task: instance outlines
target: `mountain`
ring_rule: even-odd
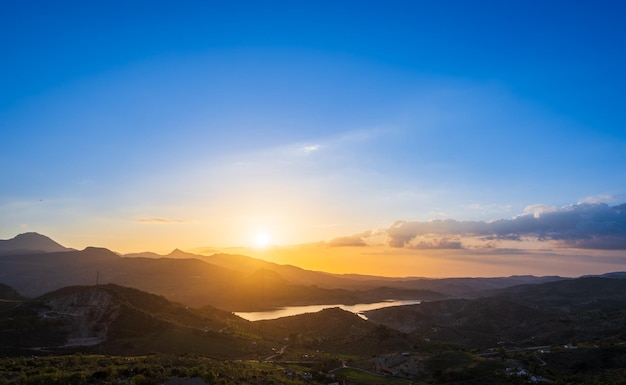
[[[28,297],[34,297],[61,287],[73,285],[86,285],[96,283],[98,271],[119,258],[116,254],[105,249],[93,248],[87,248],[82,251],[70,251],[16,255],[7,255],[0,258],[0,281],[11,286]]]
[[[167,297],[168,299],[196,307],[209,305],[232,311],[256,310],[289,305],[333,304],[353,304],[363,302],[376,302],[388,299],[389,291],[351,291],[343,289],[329,289],[313,285],[309,286],[290,282],[275,271],[267,269],[247,270],[243,273],[212,264],[196,258],[164,258],[123,257],[106,249],[89,247],[83,250],[55,253],[12,255],[0,258],[0,282],[10,285],[31,298],[65,286],[113,283],[124,286],[130,286]],[[437,297],[437,293],[396,290],[399,296],[423,295],[425,300],[427,296]]]
[[[35,379],[38,383],[119,383],[164,383],[168,378],[183,384],[197,372],[216,383],[268,383],[281,384],[310,383],[330,383],[326,374],[333,373],[335,380],[348,383],[412,383],[481,384],[526,383],[537,374],[555,383],[576,378],[576,383],[622,383],[626,350],[624,346],[626,279],[583,278],[531,286],[525,285],[504,290],[498,295],[474,299],[451,299],[367,312],[369,320],[338,308],[272,320],[251,322],[214,308],[193,309],[160,296],[113,284],[65,287],[32,299],[6,302],[0,308],[0,378],[11,383],[17,378]],[[544,302],[536,301],[547,293],[561,300]],[[517,368],[527,374],[514,376],[505,368]],[[579,349],[562,348],[572,342],[579,342]],[[572,306],[566,309],[560,302],[569,299]],[[266,279],[280,280],[280,276],[269,273]]]
[[[522,275],[524,276],[494,277],[471,277],[432,279],[425,278],[413,279],[406,279],[393,284],[395,287],[426,290],[431,290],[436,292],[443,293],[450,297],[467,298],[476,298],[492,291],[514,286],[526,284],[532,285],[563,280],[563,277],[551,276],[535,277],[537,276]]]
[[[276,272],[291,283],[309,286],[314,285],[321,287],[332,289],[346,289],[351,290],[368,289],[372,287],[361,283],[342,276],[323,272],[307,270],[291,265],[282,265],[242,255],[220,253],[209,256],[200,256],[199,258],[210,263],[249,274],[257,270],[262,269],[271,270]]]
[[[126,257],[163,258],[174,258],[179,259],[192,258],[199,259],[208,263],[239,272],[245,275],[249,275],[259,270],[270,270],[276,272],[289,282],[293,284],[310,286],[313,285],[330,289],[344,289],[353,290],[370,289],[373,287],[368,283],[363,283],[358,280],[354,280],[345,276],[316,271],[307,270],[291,265],[282,265],[267,261],[243,255],[218,253],[210,255],[193,254],[176,249],[167,255],[161,255],[151,252],[136,253],[123,255]]]
[[[626,272],[609,272],[611,273],[607,273],[599,275],[586,275],[582,277],[592,277],[611,278],[615,278],[626,279]]]
[[[473,297],[480,296],[482,292],[499,289],[522,284],[535,284],[562,280],[562,277],[552,276],[537,277],[533,276],[519,276],[484,278],[449,278],[437,279],[406,277],[386,277],[351,274],[334,274],[307,270],[291,265],[281,265],[271,262],[243,255],[218,253],[209,256],[189,253],[177,249],[166,255],[160,255],[149,252],[125,255],[125,257],[166,258],[196,258],[206,262],[248,275],[260,270],[274,271],[291,284],[296,285],[314,286],[329,289],[335,289],[354,290],[380,294],[374,297],[382,300],[393,299],[440,299],[447,296],[454,297]],[[383,291],[387,292],[386,296],[381,296]]]
[[[511,346],[530,346],[564,344],[574,339],[581,341],[623,334],[626,318],[626,280],[588,277],[533,285],[523,285],[506,288],[495,295],[473,299],[454,299],[426,302],[416,305],[380,309],[364,312],[369,320],[397,330],[441,342],[458,343],[465,347],[480,348],[492,347],[504,344]]]
[[[13,287],[25,295],[32,297],[66,286],[91,285],[98,283],[112,283],[132,287],[166,296],[172,300],[194,306],[212,304],[213,300],[224,295],[241,276],[237,273],[196,259],[146,258],[124,258],[106,249],[90,247],[80,251],[5,256],[0,259],[0,281]]]
[[[401,333],[371,323],[350,312],[336,308],[326,309],[319,312],[266,321],[250,322],[224,311],[211,307],[195,309],[167,300],[165,297],[118,285],[117,284],[65,287],[29,300],[17,300],[0,307],[0,354],[23,354],[38,351],[46,353],[96,352],[102,354],[138,355],[150,353],[176,354],[193,353],[222,358],[263,359],[270,355],[272,347],[288,345],[295,353],[304,349],[323,350],[354,354],[371,353],[409,349],[410,345]]]
[[[5,328],[0,335],[0,345],[7,351],[26,349],[39,349],[44,346],[46,351],[56,351],[60,349],[88,351],[97,345],[99,352],[122,354],[139,354],[148,352],[183,353],[191,351],[191,347],[199,353],[222,357],[245,356],[249,344],[234,335],[220,332],[232,324],[248,322],[229,313],[212,308],[197,310],[169,301],[163,297],[130,288],[110,284],[106,285],[65,287],[32,300],[14,304],[11,308],[4,308],[0,313],[0,321],[13,328]]]
[[[330,308],[317,312],[285,317],[273,320],[264,320],[254,322],[260,333],[267,336],[276,335],[288,343],[291,350],[310,349],[317,351],[330,351],[343,354],[350,354],[367,355],[410,350],[412,346],[410,341],[400,332],[366,321],[355,314],[338,308]]]
[[[351,275],[340,275],[305,270],[294,266],[278,264],[241,255],[219,254],[203,256],[176,250],[164,256],[149,252],[122,256],[104,248],[89,247],[81,251],[66,249],[59,245],[63,251],[5,255],[0,258],[0,282],[10,285],[26,296],[33,297],[66,286],[112,283],[124,286],[130,286],[164,296],[171,300],[195,307],[210,305],[230,311],[246,311],[293,305],[369,303],[392,299],[408,299],[433,300],[448,297],[476,297],[486,290],[496,290],[520,284],[535,284],[563,279],[559,277],[518,276],[494,278],[451,278],[447,279],[397,278]],[[48,238],[34,233],[15,237],[21,242],[30,239],[31,245],[40,244],[46,239],[57,244]]]
[[[11,255],[37,253],[46,253],[70,251],[74,250],[65,247],[54,241],[48,237],[34,232],[30,232],[17,235],[16,237],[6,240],[0,240],[0,255]]]
[[[542,308],[567,312],[573,312],[613,303],[626,305],[626,279],[595,277],[581,277],[581,278],[566,280],[538,285],[526,285],[514,286],[501,290],[499,296],[513,299]]]

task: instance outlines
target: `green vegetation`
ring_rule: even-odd
[[[466,381],[479,378],[488,383],[488,378],[495,376],[496,372],[506,369],[504,363],[491,359],[487,359],[462,351],[448,351],[435,354],[426,359],[425,364],[428,374],[429,372],[436,383],[446,383],[456,381]]]
[[[334,372],[337,378],[350,382],[365,385],[404,385],[412,383],[406,380],[372,373],[357,369],[351,368],[343,368]]]
[[[287,376],[281,368],[273,365],[249,362],[215,360],[194,355],[176,356],[157,355],[124,357],[118,356],[88,355],[77,354],[64,356],[6,357],[0,359],[0,383],[8,385],[36,385],[129,384],[160,384],[172,378],[190,378],[199,377],[209,384],[223,385],[238,384],[301,384],[306,383],[296,376]]]
[[[194,309],[139,290],[113,285],[66,287],[33,300],[7,299],[0,308],[0,384],[147,384],[160,384],[171,378],[201,378],[210,384],[326,384],[337,381],[347,384],[457,384],[472,385],[525,384],[533,378],[550,380],[555,384],[626,384],[626,334],[623,329],[626,295],[622,283],[580,279],[580,288],[573,281],[552,283],[547,288],[515,288],[507,295],[468,300],[446,300],[369,312],[373,316],[367,321],[338,308],[273,320],[250,322],[212,307]],[[585,303],[568,297],[576,290],[582,291]],[[588,292],[597,286],[599,295]]]
[[[484,359],[466,352],[458,351],[450,351],[433,355],[427,359],[426,364],[427,369],[434,372],[439,371],[443,371],[462,366],[466,367],[473,366],[479,362],[484,361]]]
[[[568,349],[561,347],[554,349],[548,354],[541,355],[541,359],[545,361],[546,365],[537,367],[537,373],[547,378],[556,378],[555,384],[565,384],[569,383],[584,384],[626,384],[626,344],[622,341],[619,345],[606,343],[609,341],[597,341],[599,344],[579,344],[577,349]]]
[[[40,384],[97,385],[137,384],[156,385],[173,378],[200,378],[209,384],[222,385],[239,384],[325,384],[336,381],[347,384],[376,385],[431,384],[463,384],[467,385],[528,384],[529,375],[520,376],[514,373],[507,373],[504,369],[516,364],[532,370],[534,375],[550,379],[555,385],[573,383],[584,385],[603,384],[626,385],[626,345],[608,345],[590,348],[569,349],[557,348],[541,356],[548,363],[544,366],[533,363],[535,352],[526,351],[509,354],[513,357],[507,360],[487,359],[462,351],[447,351],[425,356],[409,357],[400,354],[386,357],[387,362],[417,359],[426,369],[421,374],[407,377],[399,373],[393,374],[348,366],[343,368],[340,360],[327,360],[307,365],[271,362],[219,360],[193,354],[177,356],[169,355],[120,356],[85,354],[39,356],[12,356],[0,358],[0,383],[8,385],[36,385]]]

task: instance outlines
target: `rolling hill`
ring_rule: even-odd
[[[18,291],[11,287],[11,286],[0,283],[0,301],[20,301],[25,299]]]
[[[210,305],[227,310],[252,310],[290,305],[326,304],[372,302],[383,300],[394,294],[401,298],[417,296],[424,299],[441,297],[440,294],[423,291],[397,290],[393,291],[353,291],[295,284],[285,279],[275,271],[261,268],[248,274],[232,270],[194,258],[146,258],[142,257],[128,258],[120,256],[106,249],[96,248],[86,248],[85,250],[53,253],[13,255],[0,257],[0,281],[12,286],[31,298],[65,286],[111,283],[132,287],[162,295],[171,300],[195,307]]]
[[[535,285],[523,285],[504,289],[492,296],[473,299],[452,299],[427,302],[417,305],[388,308],[364,312],[370,321],[435,341],[457,343],[466,347],[483,348],[501,345],[522,346],[565,344],[574,339],[586,340],[623,334],[626,330],[626,279],[596,278],[579,278]]]
[[[55,352],[68,351],[89,351],[97,346],[98,351],[120,354],[143,354],[147,352],[180,353],[188,352],[191,346],[198,352],[218,357],[246,356],[249,344],[236,336],[219,332],[233,323],[247,323],[228,312],[206,307],[201,310],[191,309],[183,305],[169,301],[163,297],[130,288],[109,284],[107,285],[66,287],[30,300],[15,302],[9,307],[3,307],[0,317],[4,327],[0,339],[4,351],[30,350]]]
[[[474,299],[450,299],[367,312],[369,321],[337,308],[272,320],[250,322],[215,308],[193,309],[160,296],[113,284],[65,287],[32,299],[16,299],[0,307],[0,356],[11,356],[2,363],[21,371],[40,361],[51,362],[40,355],[66,360],[66,370],[75,370],[77,362],[88,360],[97,369],[102,362],[119,361],[127,379],[134,377],[139,368],[135,362],[149,356],[155,363],[151,377],[158,378],[161,369],[170,367],[173,360],[182,365],[181,357],[195,362],[209,358],[233,366],[226,372],[220,369],[221,374],[230,373],[227,383],[247,383],[248,378],[261,379],[274,372],[281,383],[290,383],[294,372],[300,370],[331,372],[346,376],[354,383],[360,383],[367,372],[367,383],[403,383],[408,380],[432,383],[527,383],[528,379],[511,377],[503,371],[512,364],[531,367],[553,380],[574,374],[602,378],[621,378],[624,356],[625,280],[602,278],[582,278],[572,280],[506,289],[494,296]],[[578,340],[587,342],[578,351],[555,347],[551,354],[542,358],[548,362],[546,369],[533,363],[538,361],[533,354],[539,345],[560,345]],[[92,371],[88,383],[102,383],[101,378],[116,378],[116,372]],[[244,361],[260,371],[246,378],[239,375]],[[328,383],[328,378],[321,375],[308,383]],[[483,357],[469,351],[488,347],[497,349],[483,350]],[[541,302],[547,292],[553,296],[548,302]],[[534,346],[529,352],[515,347]],[[10,369],[4,378],[13,379]],[[217,373],[211,372],[210,378],[218,379]],[[176,373],[191,373],[177,369]],[[563,307],[568,300],[571,306]]]

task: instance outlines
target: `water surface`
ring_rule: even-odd
[[[364,304],[347,305],[339,304],[312,305],[300,306],[291,306],[278,308],[268,311],[246,312],[235,312],[234,314],[247,320],[254,321],[272,319],[308,313],[318,312],[324,309],[338,307],[344,310],[352,312],[366,319],[361,313],[365,311],[394,306],[409,305],[421,303],[421,300],[389,300],[387,301]]]

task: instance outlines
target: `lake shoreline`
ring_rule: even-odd
[[[353,313],[365,319],[362,312],[388,307],[419,304],[424,301],[420,299],[410,300],[400,300],[390,299],[390,300],[368,303],[348,304],[327,304],[305,305],[278,307],[271,310],[240,312],[233,312],[233,314],[250,321],[257,321],[274,319],[309,313],[314,313],[329,308],[339,308]]]

